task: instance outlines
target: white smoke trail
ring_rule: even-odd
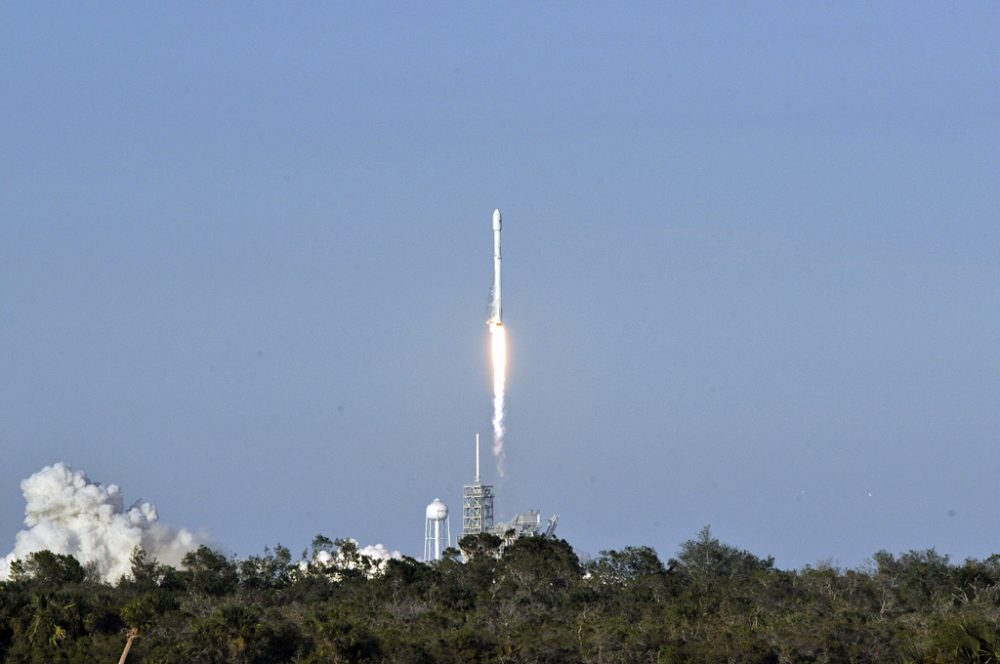
[[[506,346],[505,329],[503,325],[495,322],[490,322],[492,365],[493,363],[494,411],[492,421],[494,437],[493,453],[497,460],[497,472],[503,478],[506,472],[504,443],[505,429],[505,404]]]
[[[184,529],[174,531],[159,523],[155,505],[144,502],[125,509],[123,492],[114,484],[105,487],[89,479],[83,471],[74,471],[64,462],[45,467],[20,483],[26,503],[24,524],[29,528],[17,533],[14,551],[0,559],[0,579],[9,579],[11,562],[24,559],[31,553],[44,550],[63,555],[71,555],[84,565],[92,564],[103,580],[112,583],[131,572],[130,558],[136,546],[140,547],[153,559],[176,568],[185,554],[201,544],[203,539]]]

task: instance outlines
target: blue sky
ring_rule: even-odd
[[[651,544],[666,558],[707,523],[720,538],[791,568],[830,559],[854,567],[876,551],[934,547],[957,558],[1000,552],[997,476],[1000,472],[1000,301],[998,163],[1000,152],[1000,7],[990,3],[634,3],[628,6],[568,3],[65,4],[7,3],[0,7],[0,555],[11,549],[24,512],[18,482],[47,463],[62,461],[157,505],[164,523],[209,530],[222,548],[244,556],[279,542],[299,551],[318,533],[385,545],[415,556],[422,552],[423,508],[435,496],[451,505],[456,532],[462,483],[471,480],[473,434],[489,432],[490,386],[485,319],[492,272],[491,210],[504,212],[504,316],[510,340],[508,478],[497,482],[499,516],[530,508],[561,515],[559,533],[584,552]]]

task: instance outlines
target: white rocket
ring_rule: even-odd
[[[494,284],[491,317],[487,324],[502,326],[501,276],[501,213],[499,209],[495,209],[493,215],[494,251]]]

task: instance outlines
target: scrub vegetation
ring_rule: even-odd
[[[467,560],[451,548],[442,561],[429,565],[410,559],[375,561],[362,557],[351,542],[318,536],[300,561],[282,546],[245,559],[230,559],[203,546],[187,555],[181,570],[158,564],[136,549],[131,576],[106,584],[72,558],[42,550],[15,564],[10,580],[0,583],[0,662],[115,662],[130,635],[134,635],[128,662],[434,662],[718,663],[723,662],[997,662],[1000,658],[1000,556],[954,564],[933,550],[875,554],[867,568],[847,571],[823,565],[788,571],[775,568],[773,561],[719,542],[707,528],[680,547],[677,557],[663,562],[650,547],[632,547],[606,552],[583,564],[566,541],[527,537],[502,548],[500,539],[488,535],[465,537],[460,544]],[[338,565],[322,564],[330,555],[336,549]]]

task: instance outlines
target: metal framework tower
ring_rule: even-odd
[[[475,483],[464,486],[463,495],[463,535],[476,534],[486,532],[493,528],[494,516],[493,508],[494,494],[494,486],[482,484],[480,478],[480,456],[479,435],[476,434],[476,466]]]

